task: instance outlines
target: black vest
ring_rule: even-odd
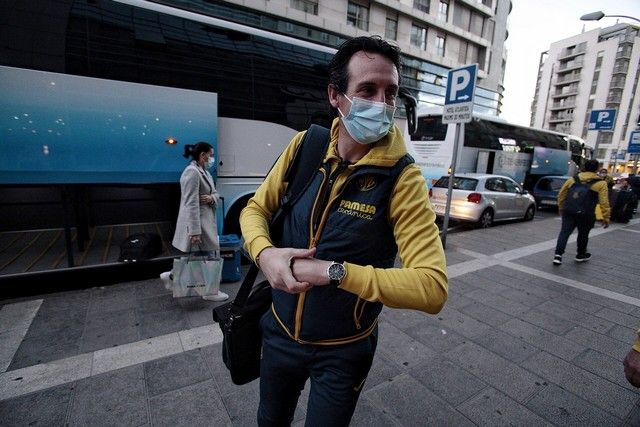
[[[320,229],[316,258],[340,262],[347,262],[381,268],[393,267],[397,252],[393,230],[389,222],[389,209],[390,197],[397,179],[404,168],[414,161],[407,153],[391,168],[368,166],[361,167],[351,173],[337,198],[328,205],[331,182],[330,165],[325,163],[316,174],[310,184],[285,217],[282,235],[279,240],[279,247],[309,248],[312,236]],[[273,309],[277,320],[289,335],[301,342],[330,345],[352,342],[368,336],[375,327],[383,304],[368,302],[333,285],[314,287],[305,293],[294,295],[273,289]],[[346,165],[340,164],[336,170],[344,172]]]

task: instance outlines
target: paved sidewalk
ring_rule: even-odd
[[[561,221],[554,215],[545,213],[532,221],[448,234],[446,250],[450,276],[450,297],[443,311],[435,316],[414,311],[385,309],[381,317],[378,352],[351,425],[356,426],[592,425],[603,426],[640,425],[640,393],[626,382],[621,364],[640,325],[640,268],[639,259],[640,219],[593,230],[589,246],[594,258],[587,263],[574,263],[575,233],[570,240],[563,266],[552,266],[553,250]],[[214,303],[194,298],[175,300],[157,279],[0,302],[0,425],[95,426],[254,426],[258,397],[258,381],[240,387],[232,385],[220,357],[221,333],[210,317]],[[303,426],[306,394],[302,394],[294,425]],[[234,295],[239,284],[222,284],[223,291]]]

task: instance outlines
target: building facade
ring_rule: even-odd
[[[506,53],[504,43],[508,36],[507,19],[512,7],[511,0],[232,0],[225,1],[184,0],[162,0],[163,3],[269,30],[337,48],[346,39],[362,35],[379,35],[397,44],[403,52],[403,83],[422,104],[443,105],[448,70],[476,62],[479,67],[474,109],[481,113],[498,115],[501,109]]]
[[[627,24],[618,24],[602,29],[596,29],[553,43],[548,51],[542,53],[539,67],[536,91],[532,105],[531,125],[581,136],[594,150],[594,156],[612,172],[623,173],[633,171],[633,157],[626,153],[631,132],[638,129],[640,118],[640,95],[637,91],[640,69],[640,46],[639,27]],[[610,131],[589,129],[591,110],[616,109],[615,127]]]

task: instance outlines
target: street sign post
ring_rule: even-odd
[[[442,122],[445,123],[465,123],[470,122],[472,118],[473,104],[475,90],[477,71],[477,64],[472,64],[456,69],[451,69],[448,73],[445,101]]]
[[[441,238],[443,246],[446,248],[446,240],[453,185],[455,178],[455,173],[458,148],[461,143],[464,144],[464,123],[469,123],[472,119],[473,106],[478,65],[472,64],[460,68],[449,70],[448,75],[444,107],[443,111],[442,122],[446,124],[451,123],[455,123],[456,127],[451,166],[451,172],[449,176],[447,198],[443,223],[442,237]]]
[[[640,130],[636,131],[631,132],[628,146],[627,153],[632,154],[640,154]]]
[[[617,109],[604,109],[602,110],[592,110],[590,116],[589,124],[588,125],[588,130],[612,130],[614,126],[615,122],[616,115]]]

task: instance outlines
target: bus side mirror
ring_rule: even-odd
[[[402,86],[399,90],[398,97],[400,97],[403,101],[406,113],[408,133],[411,135],[415,134],[417,130],[416,111],[417,101],[415,97],[413,97],[408,89]]]

